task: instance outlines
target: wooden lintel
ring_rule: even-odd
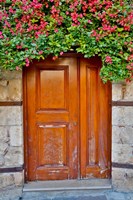
[[[133,106],[133,101],[112,101],[112,106]]]
[[[13,173],[18,172],[22,172],[24,168],[25,167],[22,166],[18,167],[12,167],[4,168],[0,168],[0,173],[11,173],[12,172]]]
[[[125,163],[119,163],[113,162],[112,165],[112,167],[117,168],[131,169],[133,169],[133,164]]]
[[[4,102],[0,102],[0,106],[22,106],[22,101],[13,101],[15,102],[9,101],[2,101]]]

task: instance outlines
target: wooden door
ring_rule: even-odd
[[[27,156],[26,160],[27,166],[28,180],[49,180],[68,179],[72,179],[77,178],[78,174],[78,158],[77,154],[78,132],[78,93],[77,70],[77,58],[60,58],[54,62],[52,59],[47,59],[42,62],[34,62],[29,68],[25,69],[24,74],[24,80],[26,97],[26,101],[25,112],[28,116],[25,116],[25,126],[27,126],[27,136],[26,141],[28,148]]]
[[[80,126],[81,150],[80,148],[81,155],[80,160],[81,158],[81,178],[91,178],[95,177],[100,178],[109,178],[111,170],[110,168],[111,162],[111,98],[112,100],[111,93],[111,83],[103,84],[103,83],[99,75],[100,71],[100,67],[102,66],[101,62],[99,58],[95,57],[90,59],[80,59]]]
[[[99,77],[99,73],[101,62],[99,58],[86,59],[77,57],[73,57],[69,55],[69,57],[62,57],[54,61],[49,58],[41,62],[34,62],[29,68],[25,68],[24,73],[24,108],[25,136],[25,148],[26,176],[26,180],[56,180],[84,178],[110,178],[111,132],[111,88],[110,84],[103,84]]]

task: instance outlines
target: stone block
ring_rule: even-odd
[[[0,101],[6,101],[8,98],[8,88],[6,86],[0,85]]]
[[[114,101],[118,101],[122,99],[122,89],[121,91],[122,87],[121,89],[121,84],[112,84],[112,100]]]
[[[15,184],[14,179],[14,178],[13,174],[9,174],[4,173],[0,174],[0,189],[6,187],[11,186]]]
[[[0,76],[0,80],[7,80],[18,79],[22,79],[22,71],[17,71],[13,70],[15,71],[6,70],[2,70]]]
[[[7,126],[0,126],[0,140],[1,144],[3,142],[8,142],[9,140],[9,127]]]
[[[113,143],[112,146],[112,162],[121,163],[129,163],[133,164],[133,145],[131,144],[119,144]]]
[[[8,151],[9,147],[8,143],[6,143],[2,142],[2,144],[0,141],[0,155],[5,155]]]
[[[131,83],[127,84],[126,89],[124,100],[131,101],[133,101],[133,80]]]
[[[126,144],[133,144],[133,126],[113,126],[112,129],[112,141],[113,143]]]
[[[3,155],[0,155],[0,167],[2,167],[3,166],[5,162],[4,157]]]
[[[23,162],[24,164],[23,155],[23,148],[21,147],[10,147],[8,150],[8,151],[5,156],[5,167],[13,167],[22,166]]]
[[[8,81],[6,80],[0,80],[0,86],[7,86],[8,85]]]
[[[18,172],[14,173],[14,181],[16,186],[23,186],[24,182],[24,176],[23,172]]]
[[[122,87],[122,83],[112,84],[112,100],[115,101],[125,100],[126,101],[133,101],[133,81],[130,83],[126,84],[125,88],[124,97],[123,99],[122,89],[123,85]]]
[[[23,172],[17,172],[13,173],[4,173],[0,174],[0,189],[1,189],[11,186],[22,186],[24,182],[24,179]]]
[[[1,106],[0,109],[0,125],[7,125],[5,126],[10,125],[21,125],[22,123],[22,107],[20,106],[5,106],[7,107]]]
[[[23,142],[23,139],[22,126],[11,126],[10,129],[9,133],[10,135],[10,146],[17,146],[15,147],[19,146],[22,146]]]
[[[117,168],[113,168],[112,171],[112,182],[113,186],[116,191],[129,192],[133,192],[133,169],[129,169]]]
[[[8,80],[4,80],[0,81],[0,101],[21,101],[22,99],[22,80],[21,78],[19,79],[13,79],[6,81]]]
[[[112,124],[114,125],[123,126],[127,125],[125,126],[133,126],[133,108],[132,106],[126,107],[121,107],[117,106],[119,107],[113,107],[112,110]]]
[[[8,90],[8,100],[14,101],[18,101],[22,100],[22,80],[20,79],[14,79],[9,81]]]

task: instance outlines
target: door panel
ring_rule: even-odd
[[[40,80],[40,82],[38,84],[38,93],[37,100],[39,97],[39,101],[38,101],[40,109],[67,109],[68,101],[67,97],[68,95],[68,67],[64,67],[62,68],[57,68],[53,69],[45,68],[45,70],[38,70],[38,80]]]
[[[61,58],[53,62],[52,59],[47,59],[42,62],[37,62],[33,64],[26,70],[27,82],[27,105],[28,111],[27,120],[29,125],[28,128],[28,154],[29,158],[28,171],[28,180],[53,180],[73,178],[77,178],[78,170],[77,144],[78,142],[78,100],[77,67],[77,62],[76,58]]]
[[[97,57],[89,59],[75,57],[71,57],[61,57],[54,61],[50,58],[45,59],[45,61],[37,62],[33,62],[30,67],[24,69],[24,106],[25,114],[24,118],[26,135],[25,139],[26,159],[26,178],[28,181],[39,180],[58,180],[84,178],[110,178],[111,146],[111,83],[103,84],[100,78],[99,73],[101,65],[101,60]]]
[[[50,166],[52,165],[57,166],[66,166],[67,164],[67,157],[66,148],[67,144],[66,137],[66,131],[67,133],[66,125],[60,125],[58,124],[57,126],[53,125],[42,125],[38,126],[37,133],[38,139],[37,137],[38,149],[37,153],[38,161],[38,166],[40,166],[40,167],[45,165]]]
[[[104,85],[100,79],[99,73],[101,65],[100,59],[96,58],[90,59],[81,59],[80,64],[80,127],[81,149],[81,178],[91,178],[95,177],[102,178],[110,178],[110,153],[111,145],[110,147],[111,131],[110,127],[111,125],[111,112],[110,108],[111,98],[111,86],[109,83]]]

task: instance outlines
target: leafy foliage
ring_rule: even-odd
[[[102,62],[101,76],[104,82],[108,80],[112,81],[116,81],[125,79],[129,81],[133,79],[133,14],[131,2],[126,0],[50,0],[0,0],[0,65],[4,68],[12,70],[19,70],[24,66],[28,67],[30,63],[34,59],[45,59],[49,54],[53,54],[53,60],[64,53],[72,49],[83,54],[87,58],[97,55],[101,56]]]

